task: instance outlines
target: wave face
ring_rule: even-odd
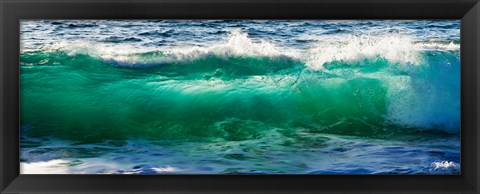
[[[441,130],[448,132],[459,132],[459,50],[417,50],[403,51],[415,56],[415,60],[405,63],[388,57],[388,53],[366,55],[364,50],[332,57],[331,61],[321,63],[323,67],[313,66],[310,54],[325,56],[322,52],[315,48],[297,56],[288,56],[280,51],[256,53],[230,51],[225,47],[219,50],[215,48],[180,52],[163,51],[118,55],[98,56],[80,52],[57,49],[52,51],[35,51],[22,53],[22,119],[28,124],[45,129],[56,135],[66,135],[75,138],[85,138],[93,135],[105,138],[110,137],[140,135],[162,138],[207,137],[230,137],[220,123],[236,123],[236,128],[242,128],[250,123],[260,123],[285,128],[306,127],[328,133],[373,136],[386,128],[411,128]],[[263,127],[251,126],[256,129],[249,132],[254,133]],[[65,133],[65,128],[73,127],[72,131]],[[244,137],[231,137],[235,139]]]
[[[107,31],[104,20],[77,24],[71,21],[43,21],[23,24],[22,33],[22,52],[20,57],[21,113],[22,134],[32,137],[50,137],[82,143],[96,143],[111,140],[119,141],[138,138],[159,141],[229,142],[260,141],[276,131],[287,140],[297,141],[306,146],[321,145],[328,140],[309,141],[307,136],[298,137],[298,130],[313,135],[325,134],[384,140],[411,141],[429,137],[458,137],[460,130],[460,49],[458,35],[445,29],[446,24],[456,26],[458,22],[444,21],[424,32],[423,26],[432,23],[403,21],[386,29],[385,22],[372,21],[332,25],[327,22],[303,21],[204,21],[138,21],[125,27],[126,22],[111,21],[112,25],[131,29],[128,33]],[[61,41],[54,37],[40,44],[27,29],[42,29],[38,22],[54,26],[53,32],[66,34]],[[95,36],[83,33],[70,40],[69,35],[86,28],[104,32]],[[363,27],[374,30],[360,34],[348,31]],[[335,26],[340,30],[333,32],[327,26]],[[445,160],[440,158],[430,163]],[[420,31],[414,33],[406,29]],[[284,28],[292,29],[289,33]]]

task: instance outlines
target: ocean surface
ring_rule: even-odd
[[[21,20],[20,85],[20,149],[21,173],[26,174],[302,174],[460,174],[460,20],[201,20]]]

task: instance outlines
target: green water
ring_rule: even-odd
[[[333,62],[325,65],[326,71],[315,71],[307,69],[303,63],[297,60],[285,57],[226,57],[210,56],[171,63],[128,67],[87,55],[69,55],[60,51],[55,52],[29,52],[21,54],[21,124],[30,129],[25,132],[32,136],[50,136],[84,142],[94,142],[110,139],[144,138],[158,140],[222,140],[235,141],[259,138],[262,131],[280,128],[285,135],[292,134],[298,128],[307,129],[312,132],[370,137],[384,137],[414,128],[389,118],[389,106],[392,102],[392,92],[396,78],[415,75],[382,58],[366,59],[358,63]],[[155,52],[131,56],[145,63],[163,54]],[[422,72],[415,74],[419,80],[431,79],[431,75]]]

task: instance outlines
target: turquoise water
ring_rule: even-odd
[[[459,21],[220,21],[151,20],[147,21],[22,21],[22,50],[20,58],[21,83],[21,159],[23,173],[113,173],[130,174],[195,173],[340,174],[458,174],[460,170],[460,76]]]

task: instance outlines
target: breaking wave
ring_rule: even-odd
[[[34,126],[39,129],[33,131],[71,138],[120,138],[133,135],[170,139],[193,138],[209,138],[242,139],[255,138],[259,131],[277,127],[290,129],[307,128],[315,132],[367,136],[376,136],[399,133],[394,129],[437,130],[458,134],[460,123],[459,47],[453,43],[415,43],[407,37],[395,36],[373,37],[349,37],[343,41],[319,42],[304,50],[282,48],[266,41],[250,39],[247,34],[233,30],[225,41],[208,47],[182,47],[162,48],[158,50],[130,48],[126,45],[110,45],[101,43],[79,42],[46,46],[39,50],[23,51],[21,57],[22,124]]]

